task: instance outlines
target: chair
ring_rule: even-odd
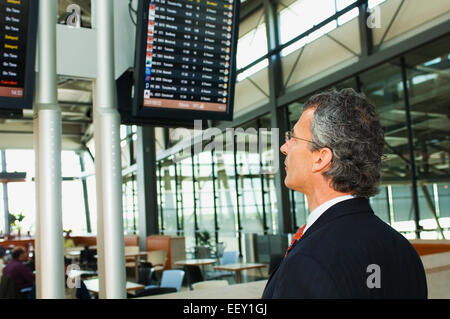
[[[137,254],[141,251],[140,250],[139,246],[125,246],[125,255],[130,254]],[[125,258],[126,264],[125,262],[126,268],[131,268],[136,269],[136,261],[135,257],[127,257]],[[136,270],[133,270],[135,276],[138,276],[138,274],[136,274]]]
[[[223,254],[220,264],[223,265],[234,264],[238,262],[239,255],[239,251],[225,251]],[[232,272],[228,271],[212,271],[214,272],[210,272],[206,275],[207,279],[215,279],[222,278],[226,276],[232,276],[236,275]]]
[[[176,289],[178,293],[181,289],[185,272],[184,270],[179,270],[173,269],[175,270],[164,270],[162,276],[161,280],[161,284],[159,286],[151,285],[148,286],[144,289],[163,288],[176,288]]]
[[[216,246],[216,258],[217,258],[219,262],[222,257],[223,257],[224,251],[226,247],[226,243],[222,242],[218,242]]]
[[[80,258],[79,260],[81,268],[96,271],[97,269],[97,258],[96,260],[95,256],[97,253],[96,249],[91,249],[87,247],[85,247],[85,249],[81,251],[80,252]]]
[[[151,251],[147,252],[147,262],[151,263],[153,265],[154,271],[160,271],[164,270],[166,262],[167,256],[167,251],[165,250],[153,250],[155,251]]]
[[[137,254],[141,251],[140,250],[139,246],[125,246],[125,255],[128,254]],[[133,257],[126,257],[126,267],[135,267],[135,258]]]
[[[221,265],[234,264],[238,262],[239,254],[239,252],[237,251],[225,251],[223,254],[221,262]]]
[[[176,288],[164,287],[154,287],[156,288],[147,289],[136,291],[134,295],[130,294],[127,294],[127,297],[130,298],[135,298],[149,296],[163,294],[171,293],[175,293],[177,292]]]
[[[228,286],[229,284],[227,280],[210,280],[206,281],[198,282],[192,285],[193,290],[208,289],[208,288],[223,287]]]
[[[138,279],[138,283],[141,284],[145,286],[147,286],[151,284],[152,275],[154,270],[151,263],[141,263],[141,267],[139,269]]]
[[[9,276],[2,276],[0,280],[0,299],[26,299],[27,295],[27,292],[24,288],[23,293],[18,289],[15,282],[13,278]]]

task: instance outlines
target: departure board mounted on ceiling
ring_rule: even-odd
[[[140,0],[138,12],[135,70],[135,87],[133,109],[133,116],[170,119],[189,119],[232,120],[233,112],[236,60],[240,1],[228,0]]]
[[[35,65],[38,12],[39,0],[0,0],[0,109],[17,110],[28,108],[32,108],[34,89],[35,75],[34,71]]]

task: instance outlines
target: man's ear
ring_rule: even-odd
[[[318,172],[322,172],[320,173],[326,172],[329,168],[330,167],[333,156],[331,149],[325,147],[318,150],[313,153],[313,159],[312,172],[316,173]]]

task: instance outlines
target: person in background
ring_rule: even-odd
[[[35,277],[33,273],[29,267],[23,263],[27,260],[27,256],[25,250],[22,248],[16,248],[12,253],[12,260],[7,264],[3,270],[3,276],[7,276],[11,277],[14,281],[18,290],[23,290],[21,289],[32,287],[35,282]]]
[[[65,230],[64,243],[64,248],[72,248],[76,246],[73,240],[70,236],[70,235],[72,231],[70,230],[66,231]]]

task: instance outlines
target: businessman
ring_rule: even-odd
[[[368,199],[377,193],[381,174],[384,134],[374,106],[361,94],[356,93],[353,89],[344,89],[340,91],[332,90],[314,95],[305,103],[303,113],[291,132],[286,132],[286,140],[280,151],[286,156],[285,163],[286,176],[285,184],[288,188],[306,195],[310,213],[306,224],[298,231],[279,266],[271,275],[263,293],[263,298],[427,298],[427,287],[424,269],[419,256],[408,240],[376,216],[370,207]]]

